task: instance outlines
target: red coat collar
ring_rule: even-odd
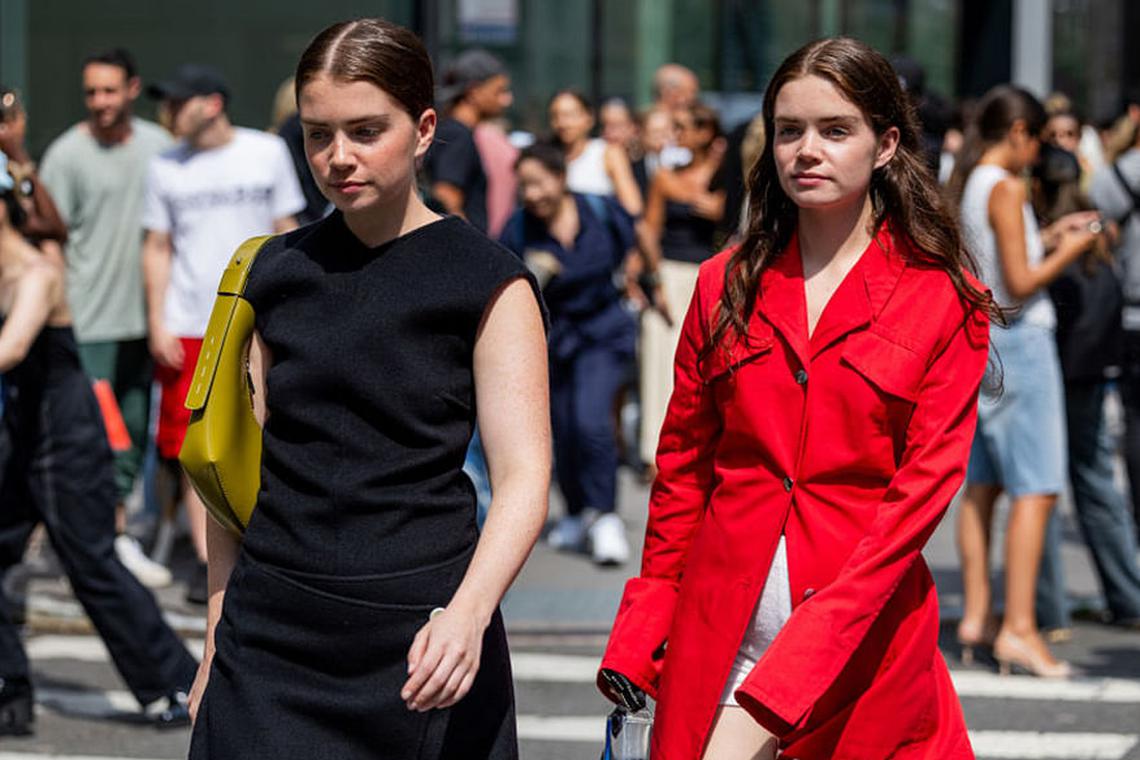
[[[760,318],[766,321],[780,333],[805,367],[812,357],[847,333],[868,325],[877,320],[891,296],[907,263],[888,226],[884,224],[829,301],[809,341],[808,335],[803,272],[797,236],[793,235],[789,244],[762,273],[756,311],[749,325],[751,335],[761,335]]]

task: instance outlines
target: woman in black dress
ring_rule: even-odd
[[[338,209],[322,221],[270,241],[257,257],[245,291],[258,316],[249,359],[263,426],[262,484],[256,509],[241,542],[213,523],[209,533],[210,596],[206,655],[191,699],[196,718],[190,758],[359,759],[516,758],[517,748],[509,657],[498,603],[529,552],[545,519],[550,469],[549,411],[543,321],[534,283],[519,260],[457,218],[441,218],[423,206],[415,189],[415,164],[432,143],[436,119],[430,61],[420,41],[406,30],[379,19],[338,23],[317,36],[301,58],[295,79],[307,156],[320,189]],[[477,411],[492,480],[494,497],[482,535],[476,530],[474,489],[461,469]]]

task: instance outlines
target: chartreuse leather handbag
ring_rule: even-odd
[[[261,429],[254,415],[248,363],[249,346],[254,327],[255,314],[252,306],[243,296],[251,266],[262,247],[273,236],[264,236],[249,239],[237,249],[223,273],[185,405],[192,413],[179,458],[180,463],[212,517],[233,533],[240,535],[248,524],[255,505],[260,485]]]

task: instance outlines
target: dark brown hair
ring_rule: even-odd
[[[408,29],[379,18],[363,18],[337,23],[323,30],[310,43],[301,56],[295,74],[295,93],[298,98],[305,85],[323,72],[341,81],[365,81],[374,84],[398,102],[414,121],[434,104],[434,82],[431,60],[421,40]]]
[[[899,146],[890,162],[872,173],[869,191],[874,211],[873,225],[876,229],[889,219],[899,252],[914,264],[945,270],[963,302],[997,320],[1001,315],[988,294],[973,285],[964,272],[977,272],[973,261],[963,244],[956,224],[944,204],[935,181],[925,163],[918,120],[887,59],[858,40],[840,37],[814,41],[796,51],[783,62],[767,87],[762,110],[766,135],[775,135],[774,112],[776,99],[784,84],[809,75],[823,78],[860,109],[877,136],[894,126],[900,132]],[[748,319],[758,296],[761,274],[790,243],[798,218],[798,208],[780,187],[771,139],[767,141],[748,178],[750,224],[744,242],[731,257],[726,268],[723,293],[709,341],[702,356],[721,344],[730,330],[746,341]]]
[[[1049,119],[1044,108],[1036,97],[1026,90],[1012,85],[1000,85],[987,92],[975,109],[974,116],[967,125],[963,145],[956,159],[954,169],[945,192],[956,205],[960,200],[969,176],[987,149],[1004,139],[1017,120],[1024,121],[1029,135],[1039,137]]]

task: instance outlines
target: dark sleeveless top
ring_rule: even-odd
[[[714,251],[716,230],[716,222],[693,214],[691,204],[668,200],[665,205],[665,217],[661,243],[663,257],[668,260],[693,263],[700,263],[710,257]]]
[[[517,258],[458,218],[444,218],[373,249],[364,245],[348,229],[339,213],[273,240],[258,254],[245,292],[256,313],[256,327],[273,356],[267,379],[267,419],[263,437],[262,484],[257,506],[243,542],[252,559],[294,571],[340,576],[392,573],[453,559],[469,549],[477,539],[474,490],[462,467],[475,419],[472,359],[478,325],[492,296],[510,279],[529,276]]]

